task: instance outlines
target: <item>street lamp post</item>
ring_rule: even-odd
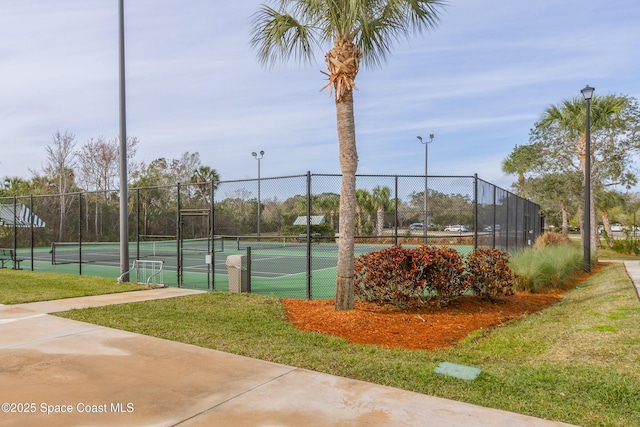
[[[122,275],[123,281],[128,282],[130,278],[125,274],[129,269],[129,251],[128,218],[128,190],[127,155],[126,114],[125,68],[125,43],[124,20],[124,0],[119,0],[118,4],[119,30],[119,41],[118,45],[119,55],[119,145],[120,149],[119,158],[119,170],[120,196],[119,211],[120,227],[119,231],[120,241],[119,245],[120,263],[120,272]]]
[[[263,157],[265,152],[262,150],[258,153],[252,151],[252,156],[257,160],[258,164],[258,170],[257,168],[258,176],[258,194],[257,199],[258,203],[257,210],[257,237],[260,238],[261,208],[261,200],[260,193],[261,189],[260,176],[260,161]]]
[[[428,218],[427,210],[428,204],[427,200],[428,198],[428,145],[432,142],[434,138],[434,134],[429,134],[430,140],[424,142],[421,136],[417,136],[417,138],[421,143],[425,145],[425,180],[424,203],[424,219],[423,223],[424,237],[424,244],[427,244]]]
[[[586,102],[586,119],[585,142],[585,161],[584,184],[584,205],[583,236],[584,272],[591,272],[591,160],[590,109],[590,103],[594,92],[594,88],[587,85],[581,92]]]

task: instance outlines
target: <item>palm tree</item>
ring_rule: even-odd
[[[5,177],[4,183],[0,183],[0,196],[5,197],[16,195],[17,196],[25,196],[33,193],[31,183],[19,177],[15,176],[13,177]]]
[[[527,145],[516,145],[516,146],[511,154],[502,161],[502,171],[507,174],[516,174],[518,177],[517,185],[518,195],[526,198],[525,187],[525,173],[530,172],[536,166],[539,151],[539,147],[535,144],[531,144]]]
[[[251,43],[258,51],[258,57],[263,64],[272,64],[292,58],[310,63],[316,48],[332,43],[333,47],[324,55],[329,72],[327,86],[335,96],[340,167],[342,172],[339,225],[339,255],[338,259],[335,308],[339,310],[353,309],[354,303],[354,232],[356,175],[358,159],[356,146],[353,91],[360,64],[375,66],[384,61],[391,50],[392,40],[435,27],[438,20],[438,9],[443,6],[445,0],[279,0],[277,10],[264,4],[254,16],[254,26]]]
[[[559,106],[552,105],[546,109],[538,126],[544,128],[556,128],[563,132],[566,136],[576,143],[576,149],[580,160],[583,173],[586,177],[586,155],[593,156],[593,150],[586,154],[586,104],[582,98],[575,97],[571,99],[564,99]],[[628,98],[621,96],[609,95],[600,97],[594,95],[591,100],[591,118],[590,122],[592,132],[599,130],[615,127],[621,119],[621,114],[629,104]],[[598,239],[597,228],[597,220],[594,202],[593,186],[589,186],[591,190],[589,196],[590,205],[589,212],[585,212],[584,215],[590,215],[591,219],[590,241],[591,253],[597,258]],[[580,231],[583,232],[583,226]]]
[[[196,192],[205,202],[209,203],[209,191],[208,191],[210,187],[205,185],[206,184],[213,183],[213,190],[217,190],[220,177],[216,170],[208,166],[199,166],[193,173],[190,179],[190,183],[196,184],[197,189]]]
[[[384,212],[392,207],[392,203],[390,199],[391,192],[390,188],[386,187],[377,186],[372,189],[372,201],[375,208],[377,212],[376,225],[376,236],[382,236],[384,223]],[[426,223],[424,226],[427,227]]]
[[[548,212],[557,212],[559,209],[561,216],[561,229],[563,235],[568,236],[569,230],[569,217],[572,212],[572,207],[576,205],[576,194],[580,193],[583,180],[580,171],[569,171],[565,173],[553,173],[544,175],[530,179],[527,184],[527,193]]]
[[[339,207],[340,201],[340,196],[336,194],[328,193],[324,193],[318,197],[318,203],[323,212],[329,212],[329,221],[332,231],[335,231],[335,215],[336,211]]]
[[[372,205],[371,200],[371,196],[368,191],[362,189],[358,189],[355,194],[356,202],[357,229],[357,235],[361,237],[364,233],[364,228],[363,213],[370,211]]]

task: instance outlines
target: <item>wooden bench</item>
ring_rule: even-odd
[[[6,268],[6,264],[10,261],[12,264],[12,268],[17,270],[21,269],[20,263],[25,260],[21,258],[17,258],[15,251],[12,249],[0,249],[0,262],[1,268]]]

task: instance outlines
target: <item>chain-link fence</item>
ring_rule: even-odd
[[[245,180],[183,184],[161,187],[132,188],[129,192],[129,251],[131,259],[163,260],[166,285],[224,291],[229,290],[227,256],[240,254],[248,257],[247,270],[251,292],[310,299],[332,298],[335,292],[341,175],[303,175]],[[539,206],[474,176],[387,176],[359,175],[356,181],[356,255],[394,245],[446,245],[466,253],[480,246],[512,251],[529,246],[543,230]],[[119,192],[86,192],[81,193],[0,198],[0,248],[11,248],[27,270],[119,277]]]

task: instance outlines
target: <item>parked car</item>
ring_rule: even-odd
[[[409,225],[410,230],[422,230],[424,226],[422,222],[418,223],[413,223]]]
[[[615,223],[617,224],[611,224],[611,231],[614,232],[621,232],[623,231],[623,227],[621,224]]]
[[[467,232],[469,228],[463,225],[447,225],[449,226],[445,227],[444,231],[451,232]]]

